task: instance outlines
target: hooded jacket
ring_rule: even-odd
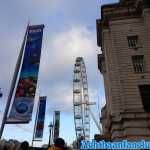
[[[50,150],[63,150],[63,148],[55,147],[57,146],[53,146],[47,149]]]

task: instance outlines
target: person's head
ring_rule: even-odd
[[[57,147],[64,148],[65,146],[65,142],[62,138],[58,138],[54,140],[54,145]]]
[[[25,141],[21,143],[20,148],[23,150],[28,150],[29,148],[29,143],[26,141]]]
[[[4,146],[3,150],[9,150],[7,145],[4,145]]]
[[[3,150],[10,150],[11,148],[11,147],[10,143],[6,142],[8,143],[5,143]]]

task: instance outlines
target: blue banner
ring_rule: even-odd
[[[38,108],[38,114],[37,118],[35,131],[34,140],[37,139],[41,139],[43,136],[44,124],[45,116],[46,102],[46,97],[40,97],[40,100]]]
[[[36,25],[34,26],[29,26],[28,29],[27,37],[24,51],[24,55],[22,59],[22,66],[20,70],[20,74],[13,103],[11,109],[9,116],[7,120],[7,123],[27,123],[31,120],[34,102],[35,95],[38,77],[39,68],[41,52],[42,43],[43,31],[44,25]]]

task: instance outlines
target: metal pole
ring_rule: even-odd
[[[32,146],[33,148],[34,138],[34,137],[36,129],[37,122],[39,111],[40,100],[40,96],[39,98],[38,105],[36,115],[34,126],[34,128],[32,140]]]
[[[50,147],[51,143],[51,127],[50,129],[49,140],[48,147]]]
[[[101,128],[99,123],[97,121],[91,109],[89,109],[91,115],[93,120],[95,123],[100,133],[101,135],[102,133],[102,128]]]
[[[51,143],[52,131],[53,126],[51,122],[49,126],[50,130],[49,139],[48,147],[52,146],[51,145]]]
[[[0,89],[0,98],[2,98],[3,94],[1,90],[1,87]]]
[[[28,26],[29,26],[28,24],[26,31],[23,42],[21,48],[17,61],[13,77],[13,80],[12,80],[10,89],[6,105],[2,121],[0,131],[0,138],[1,140],[5,124],[7,119],[7,115],[9,110],[9,107],[11,103],[11,100],[14,90],[18,75],[18,74],[21,64],[22,57],[24,52],[24,48],[25,44],[28,31]]]

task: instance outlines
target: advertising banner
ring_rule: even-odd
[[[39,68],[41,51],[42,43],[43,31],[44,25],[36,25],[34,26],[28,26],[27,37],[25,45],[24,54],[23,58],[22,59],[22,65],[20,69],[20,74],[18,78],[18,81],[14,98],[12,106],[10,110],[9,117],[8,115],[7,123],[29,123],[30,119],[31,120],[34,102],[35,95],[37,83]]]
[[[34,140],[39,139],[41,139],[43,137],[44,123],[45,117],[46,103],[46,97],[44,96],[45,97],[40,97],[40,99],[38,109],[38,113],[37,111],[38,114],[36,120],[37,118],[35,130]]]
[[[58,138],[59,136],[60,120],[60,111],[55,111],[54,114],[54,139]]]

